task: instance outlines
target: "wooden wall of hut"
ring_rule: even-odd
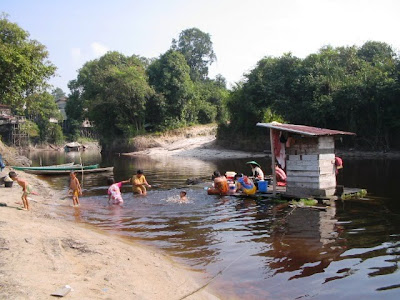
[[[336,186],[336,178],[334,161],[335,157],[334,150],[334,136],[308,137],[294,137],[293,143],[286,150],[287,160],[286,164],[287,180],[287,194],[299,196],[330,196],[334,195]]]

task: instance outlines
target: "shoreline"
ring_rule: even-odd
[[[184,137],[167,140],[160,138],[158,139],[156,144],[160,146],[145,148],[147,149],[119,154],[129,156],[165,156],[194,158],[207,161],[211,160],[239,158],[248,158],[252,157],[256,158],[263,157],[270,157],[272,153],[267,149],[259,152],[249,151],[243,151],[227,149],[216,145],[216,137],[213,135],[204,135],[206,136]],[[348,150],[336,149],[336,154],[342,157],[357,159],[400,159],[400,151],[393,151],[389,152],[375,151],[371,152],[358,150]]]
[[[72,290],[67,297],[71,299],[180,299],[198,289],[202,285],[194,280],[194,272],[176,262],[160,251],[90,226],[62,219],[54,215],[49,207],[53,201],[61,196],[58,192],[53,191],[47,183],[30,174],[19,171],[18,175],[28,181],[35,191],[39,192],[40,196],[30,196],[31,212],[17,209],[21,200],[22,188],[14,182],[12,188],[0,187],[1,203],[8,206],[0,206],[0,299],[48,299],[52,293],[66,285],[71,286]],[[185,299],[219,299],[204,288]],[[7,174],[10,169],[6,168],[1,174]],[[80,209],[68,206],[67,209]],[[69,199],[62,202],[70,204]]]

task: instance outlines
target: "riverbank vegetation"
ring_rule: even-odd
[[[350,145],[359,148],[373,150],[388,150],[400,148],[400,81],[400,62],[398,54],[386,43],[370,41],[359,47],[323,47],[316,53],[301,59],[289,53],[279,57],[266,57],[260,60],[255,68],[245,75],[246,79],[234,87],[227,104],[232,122],[226,126],[221,126],[219,133],[221,137],[236,136],[238,131],[247,136],[254,132],[254,125],[258,122],[269,122],[273,120],[280,120],[291,123],[355,132],[357,136],[351,141]]]
[[[173,41],[171,48],[157,59],[147,59],[136,55],[126,56],[117,52],[109,52],[100,58],[86,63],[79,71],[77,78],[69,83],[71,94],[67,103],[66,112],[71,123],[71,130],[77,130],[77,125],[87,118],[93,121],[103,145],[108,146],[118,141],[120,147],[132,138],[147,132],[161,132],[194,124],[203,124],[215,122],[225,122],[227,115],[225,109],[225,102],[229,94],[224,80],[221,75],[214,79],[208,78],[208,66],[215,57],[209,35],[194,28],[186,30],[181,33],[178,41]]]
[[[177,40],[172,40],[170,48],[157,58],[147,58],[136,55],[125,55],[116,51],[109,52],[99,58],[85,63],[78,71],[77,78],[69,82],[70,92],[65,110],[68,118],[64,134],[74,141],[79,137],[83,121],[89,119],[103,146],[130,144],[134,137],[149,133],[162,132],[191,125],[217,122],[219,126],[217,135],[219,144],[242,149],[262,150],[266,132],[255,126],[257,122],[277,121],[356,132],[357,136],[346,141],[345,146],[359,149],[380,150],[400,150],[400,82],[400,62],[398,54],[391,46],[383,42],[369,41],[361,46],[330,47],[326,46],[304,58],[300,58],[288,53],[278,57],[265,57],[260,59],[254,68],[244,75],[244,79],[228,89],[224,78],[219,74],[213,79],[208,76],[208,68],[216,59],[210,35],[196,28],[182,30]],[[4,14],[0,19],[0,95],[1,103],[9,105],[15,114],[23,115],[30,120],[22,129],[28,132],[36,141],[59,142],[65,139],[60,125],[49,120],[62,120],[54,100],[66,95],[58,88],[49,91],[48,79],[53,76],[56,68],[48,59],[48,53],[44,45],[29,39],[29,33],[9,21]]]
[[[48,91],[51,88],[47,82],[55,73],[56,67],[48,60],[49,54],[45,46],[35,40],[29,39],[29,33],[21,28],[16,24],[9,21],[6,14],[0,15],[0,98],[1,104],[9,105],[14,115],[26,117],[29,121],[20,128],[31,137],[36,142],[44,142],[57,143],[63,141],[63,136],[61,127],[57,122],[61,120],[61,115],[55,102],[54,96]],[[51,120],[57,120],[52,123]]]

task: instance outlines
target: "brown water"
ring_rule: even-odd
[[[250,200],[245,198],[207,196],[205,189],[209,182],[192,187],[185,184],[187,178],[208,176],[216,169],[223,171],[232,170],[249,173],[250,169],[245,165],[246,159],[205,162],[183,158],[177,159],[167,158],[155,160],[149,158],[105,157],[91,153],[84,153],[82,159],[86,165],[100,162],[104,166],[115,165],[114,175],[117,181],[129,178],[139,168],[144,169],[147,179],[153,186],[146,197],[133,196],[129,186],[123,188],[124,207],[107,206],[106,174],[84,175],[84,195],[81,199],[82,205],[78,210],[68,206],[69,202],[65,200],[56,202],[54,208],[57,213],[65,218],[93,224],[101,228],[161,249],[179,261],[199,271],[199,279],[205,283],[221,271],[209,286],[225,299],[400,299],[400,204],[398,200],[396,175],[400,167],[400,160],[352,160],[344,158],[344,168],[338,182],[348,187],[362,187],[369,191],[367,198],[359,200],[336,201],[336,205],[325,212],[306,209],[293,209],[284,204]],[[78,154],[57,154],[46,152],[30,156],[36,164],[40,159],[44,164],[80,161]],[[66,191],[69,178],[60,176],[47,179],[57,190]],[[176,202],[181,189],[187,190],[189,201],[186,205]],[[268,165],[268,159],[257,159],[264,166]],[[269,167],[264,167],[266,174],[270,173]]]

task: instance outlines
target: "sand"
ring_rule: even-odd
[[[0,206],[0,299],[52,299],[51,293],[68,284],[73,289],[64,298],[69,299],[181,299],[201,286],[205,282],[196,282],[192,271],[174,262],[162,252],[98,230],[91,226],[60,219],[52,213],[51,205],[59,196],[47,184],[35,176],[19,171],[19,176],[27,180],[40,195],[30,197],[31,211],[18,210],[22,189],[15,182],[12,188],[0,187],[0,203],[8,206]],[[204,288],[185,299],[219,299]],[[65,209],[73,210],[73,207],[66,206]],[[6,169],[2,174],[10,171]],[[72,204],[65,200],[66,204]]]
[[[145,155],[153,157],[171,156],[176,157],[183,157],[198,158],[202,160],[213,160],[237,158],[246,158],[250,157],[254,158],[267,156],[267,154],[260,152],[255,152],[231,150],[221,148],[216,145],[216,139],[215,135],[205,135],[201,136],[191,137],[187,138],[183,137],[169,140],[160,138],[158,141],[159,147],[154,147],[139,151],[127,153],[122,153],[122,155],[136,156]]]

